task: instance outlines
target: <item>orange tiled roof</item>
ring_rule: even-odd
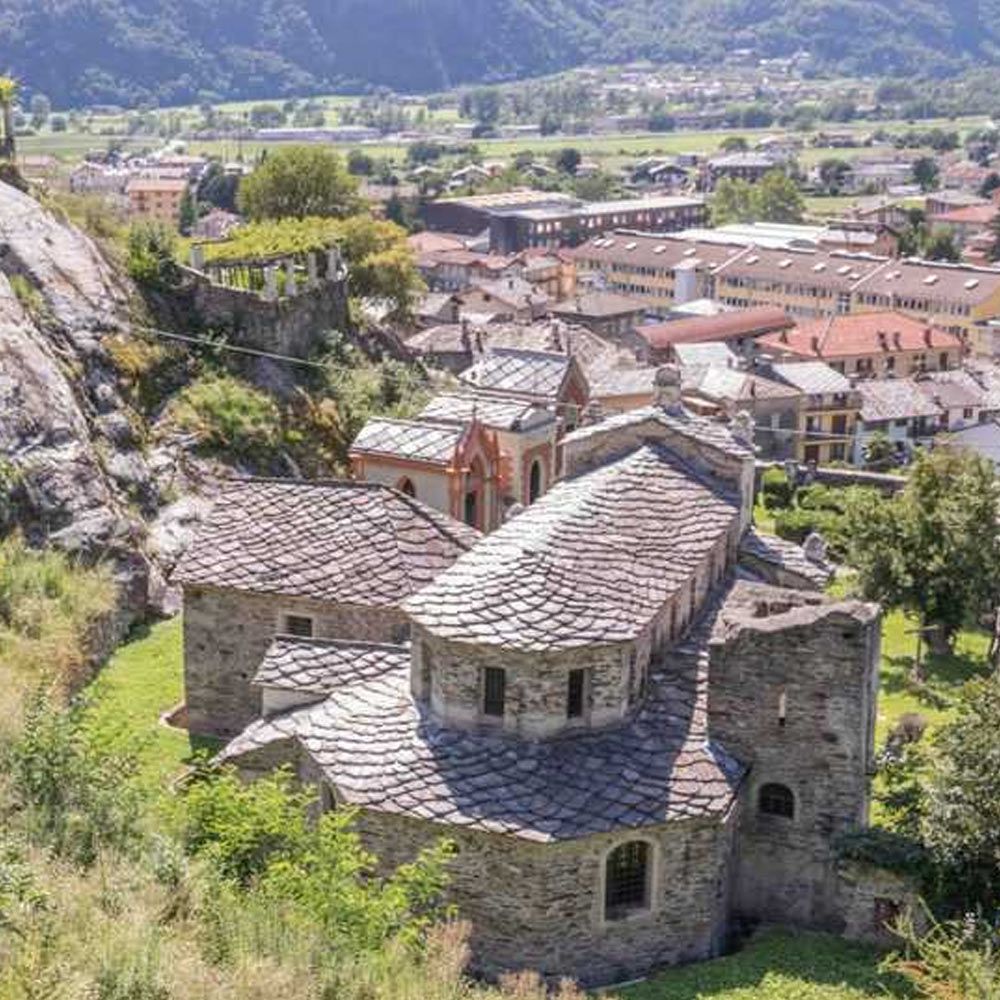
[[[818,358],[848,357],[884,353],[933,349],[945,350],[961,348],[961,341],[952,334],[929,325],[925,322],[895,311],[883,311],[836,316],[804,323],[784,332],[765,335],[757,342],[763,350],[771,349],[778,353]]]
[[[756,336],[792,326],[793,322],[782,308],[763,306],[709,316],[692,318],[636,327],[636,331],[653,349],[661,349],[674,344],[722,340],[745,336]]]

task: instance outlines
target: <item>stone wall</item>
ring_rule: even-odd
[[[367,608],[272,595],[202,587],[186,587],[184,595],[184,632],[185,696],[191,732],[232,737],[261,714],[261,693],[251,682],[274,635],[285,631],[284,616],[288,614],[313,616],[315,637],[375,642],[399,642],[407,632],[407,619],[398,608]]]
[[[742,584],[734,594],[712,639],[708,703],[710,735],[752,767],[741,791],[741,822],[736,907],[744,917],[840,930],[844,927],[837,894],[832,840],[840,833],[867,824],[869,780],[873,765],[880,630],[878,607],[857,602],[828,603],[815,595]],[[759,807],[760,790],[771,782],[786,786],[794,795],[794,818],[764,814]]]
[[[568,975],[589,986],[632,979],[664,965],[697,960],[717,955],[725,945],[729,904],[729,867],[733,820],[683,822],[553,844],[541,844],[513,837],[442,826],[392,814],[364,811],[357,822],[365,844],[389,869],[412,859],[420,848],[445,835],[454,841],[459,851],[450,864],[449,898],[472,924],[473,969],[487,976],[529,968],[553,977]],[[608,923],[603,914],[603,872],[606,855],[615,845],[637,837],[652,843],[654,863],[650,911]]]

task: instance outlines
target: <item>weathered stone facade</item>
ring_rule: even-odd
[[[476,971],[489,977],[513,969],[532,968],[551,978],[569,973],[585,984],[621,982],[661,966],[703,959],[719,954],[725,945],[728,926],[730,862],[735,822],[731,816],[719,823],[701,820],[646,827],[638,834],[625,831],[556,844],[533,844],[500,835],[452,829],[393,815],[363,811],[357,823],[364,840],[388,868],[412,859],[418,849],[445,835],[454,841],[459,851],[451,866],[450,899],[473,921],[472,946]],[[611,848],[637,836],[651,845],[653,865],[650,907],[645,911],[615,922],[604,921],[604,864]]]
[[[255,672],[274,637],[287,631],[287,615],[311,617],[314,637],[393,643],[406,639],[409,623],[398,607],[378,608],[344,605],[273,594],[258,594],[207,587],[186,587],[184,597],[184,676],[189,729],[197,733],[232,737],[261,714],[261,692],[252,683]]]

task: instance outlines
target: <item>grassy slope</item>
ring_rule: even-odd
[[[151,781],[163,784],[179,773],[194,751],[213,748],[213,742],[190,737],[183,731],[160,723],[160,717],[183,701],[182,662],[182,626],[180,617],[139,629],[126,644],[119,648],[90,690],[94,698],[91,716],[91,725],[111,734],[121,734],[139,741],[141,758],[146,773]]]
[[[621,1000],[857,1000],[907,998],[913,996],[899,976],[879,973],[879,960],[871,949],[825,935],[772,930],[759,934],[740,952],[712,962],[696,964],[664,973],[648,981],[620,992]]]

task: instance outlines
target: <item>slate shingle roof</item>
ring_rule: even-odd
[[[669,597],[685,585],[697,567],[739,516],[740,498],[707,481],[666,448],[653,443],[593,471],[562,482],[525,511],[479,543],[436,580],[403,603],[409,617],[432,634],[453,641],[531,651],[630,641],[641,633]]]
[[[351,444],[350,452],[386,455],[447,466],[452,462],[464,431],[463,427],[452,424],[429,423],[423,420],[395,420],[384,418],[373,418],[366,423]]]
[[[460,375],[460,379],[467,384],[483,390],[521,394],[555,402],[569,372],[571,358],[564,354],[522,350],[496,349]]]
[[[204,585],[260,593],[282,594],[363,606],[393,606],[432,580],[478,540],[478,532],[390,488],[371,483],[309,482],[286,480],[237,480],[226,485],[199,533],[174,572],[173,581],[188,586]]]
[[[941,412],[940,408],[922,392],[917,383],[910,379],[899,379],[877,380],[873,379],[858,382],[857,387],[861,397],[860,418],[865,423],[869,423],[926,417],[938,417]]]
[[[802,547],[792,542],[773,536],[762,535],[752,529],[744,535],[740,545],[740,554],[750,556],[781,569],[785,569],[809,581],[819,590],[823,590],[833,577],[833,568],[827,563],[814,562],[807,557]]]
[[[278,689],[325,694],[349,685],[368,682],[387,673],[408,669],[411,655],[407,647],[325,639],[278,636],[271,643],[253,681],[256,686]]]
[[[296,740],[316,762],[346,804],[544,842],[571,839],[616,830],[726,814],[745,772],[741,764],[708,739],[706,717],[708,640],[715,612],[710,611],[680,647],[651,672],[648,698],[634,719],[613,730],[584,732],[556,740],[531,743],[502,735],[445,728],[424,713],[410,698],[408,673],[402,669],[387,672],[375,680],[342,687],[320,704],[254,723],[224,749],[221,760],[238,762],[239,757],[282,740]]]
[[[554,416],[529,401],[468,393],[446,393],[434,397],[419,415],[421,420],[448,421],[468,423],[474,415],[486,427],[498,430],[520,430],[525,424],[545,423],[554,420]]]

